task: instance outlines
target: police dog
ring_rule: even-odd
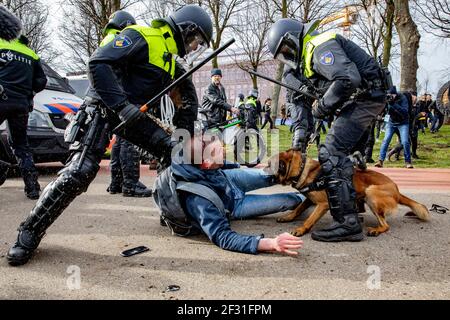
[[[367,204],[378,220],[379,224],[377,227],[372,227],[368,228],[368,236],[377,236],[389,230],[389,226],[386,221],[387,216],[396,212],[399,204],[409,207],[412,211],[406,214],[408,216],[414,216],[423,221],[428,221],[430,217],[428,209],[423,205],[405,196],[400,193],[397,185],[389,178],[381,173],[370,170],[355,169],[353,180],[357,195],[357,203],[360,209],[360,212],[364,212],[364,204]],[[278,183],[284,185],[290,185],[300,191],[315,181],[320,172],[320,165],[318,161],[302,156],[300,151],[289,150],[272,158],[269,162],[269,166],[266,171],[274,174]],[[313,211],[303,224],[294,230],[292,234],[296,236],[301,236],[309,232],[319,219],[327,212],[329,208],[326,191],[323,190],[319,191],[305,192],[305,196],[308,198],[293,211],[286,214],[277,220],[279,222],[290,222],[299,216],[312,205],[316,205]]]

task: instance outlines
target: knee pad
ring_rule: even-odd
[[[331,172],[338,165],[339,161],[339,156],[332,155],[331,153],[326,145],[321,145],[319,148],[319,161],[322,167],[323,172],[327,174]]]
[[[72,194],[78,195],[86,191],[91,182],[94,180],[97,173],[100,167],[97,162],[92,161],[87,155],[84,161],[82,167],[78,170],[78,165],[81,154],[77,152],[72,158],[68,166],[62,170],[58,173],[59,177],[56,181],[59,188],[63,188],[65,192]]]

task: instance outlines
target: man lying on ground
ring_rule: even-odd
[[[248,192],[268,187],[275,185],[273,177],[257,169],[239,169],[239,165],[233,164],[224,164],[223,157],[223,145],[219,142],[214,142],[207,147],[212,156],[204,160],[201,165],[188,164],[180,157],[173,159],[171,167],[160,175],[155,185],[155,201],[161,210],[163,219],[175,234],[183,236],[198,234],[202,232],[207,235],[212,242],[223,249],[238,252],[253,254],[260,252],[277,252],[295,256],[303,245],[303,241],[287,233],[281,234],[274,238],[265,238],[264,235],[254,236],[243,235],[231,230],[230,220],[245,219],[282,212],[296,208],[305,198],[298,193],[288,193],[268,195],[249,195]],[[174,221],[173,212],[179,212],[185,219]]]

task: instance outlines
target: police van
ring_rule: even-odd
[[[78,110],[83,100],[75,95],[75,91],[69,84],[67,79],[63,78],[46,64],[42,63],[48,81],[45,89],[34,97],[34,110],[29,114],[28,129],[27,133],[30,147],[32,151],[36,163],[60,161],[64,163],[68,156],[68,150],[69,146],[64,142],[64,131],[69,122],[66,115],[71,113],[75,114]],[[0,150],[0,160],[12,163],[17,163],[7,140],[7,127],[5,122],[0,127]]]

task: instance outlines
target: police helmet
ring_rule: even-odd
[[[252,89],[251,91],[250,89],[249,96],[250,97],[258,98],[259,94],[259,91],[256,89]]]
[[[240,93],[238,96],[239,100],[243,101],[245,99],[244,94]]]
[[[108,24],[107,24],[103,30],[103,34],[104,36],[108,29],[116,29],[121,31],[122,30],[131,25],[135,25],[137,23],[135,19],[132,15],[125,11],[120,10],[115,12],[110,16]]]
[[[22,24],[20,20],[10,11],[2,5],[0,5],[0,39],[3,39],[7,41],[11,41],[19,37],[20,33],[22,29]]]
[[[204,9],[197,5],[185,5],[176,10],[166,18],[162,19],[158,19],[154,21],[153,26],[158,26],[158,23],[163,22],[168,23],[175,32],[175,41],[177,42],[178,52],[180,58],[195,52],[197,57],[208,48],[213,34],[213,25],[210,17]]]
[[[274,58],[284,63],[295,70],[300,62],[303,43],[303,38],[315,30],[321,21],[315,21],[311,23],[305,24],[297,20],[288,18],[283,18],[274,23],[269,32],[268,39],[268,46],[271,53],[273,54]]]

